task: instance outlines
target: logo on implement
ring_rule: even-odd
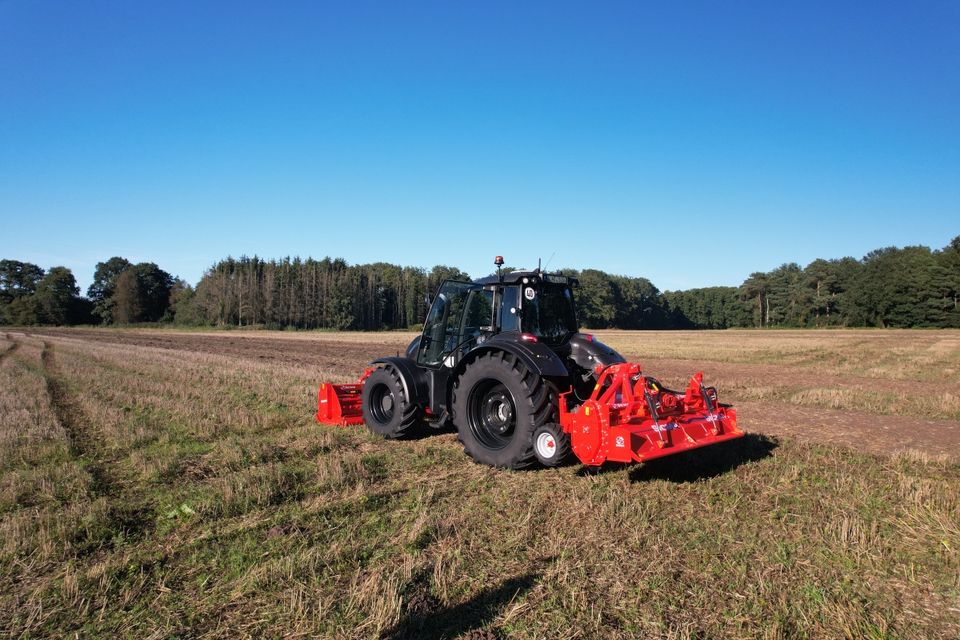
[[[625,446],[625,440],[623,436],[617,436],[615,439],[615,446],[619,448],[624,448]]]
[[[652,426],[653,431],[660,433],[665,433],[678,428],[677,422],[671,422],[665,425],[656,425],[656,424]]]
[[[536,294],[535,290],[531,287],[527,287],[526,289],[525,287],[524,295],[527,300],[532,300],[535,298]]]

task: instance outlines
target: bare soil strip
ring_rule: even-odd
[[[844,446],[855,450],[884,455],[910,450],[956,458],[960,452],[960,422],[927,420],[832,409],[819,407],[807,407],[781,403],[743,401],[736,404],[739,425],[747,431],[769,435],[795,437],[810,443]]]
[[[916,393],[945,392],[960,394],[960,384],[944,381],[922,384],[913,380],[883,379],[852,375],[834,375],[805,371],[801,368],[774,364],[715,362],[706,358],[697,361],[671,358],[646,358],[637,354],[626,354],[628,358],[639,362],[654,375],[665,378],[670,377],[684,378],[699,370],[704,371],[705,379],[713,381],[721,377],[727,384],[796,387],[814,387],[836,389],[848,389],[884,392]]]
[[[69,389],[56,363],[53,344],[44,340],[41,358],[47,390],[55,415],[67,434],[72,452],[76,457],[85,461],[87,470],[92,478],[91,492],[98,496],[116,497],[120,491],[119,483],[102,459],[92,425],[79,403]]]
[[[231,332],[209,333],[144,330],[44,329],[43,334],[90,341],[141,346],[234,356],[247,359],[326,368],[347,367],[358,376],[368,359],[405,349],[413,334],[391,332],[376,334],[298,334],[286,335],[269,332]],[[627,359],[641,363],[646,371],[659,378],[687,378],[697,370],[702,370],[709,381],[721,381],[726,384],[866,390],[884,392],[917,393],[960,393],[960,384],[944,380],[922,383],[915,381],[845,374],[839,375],[812,371],[799,367],[779,364],[730,362],[711,359],[709,353],[696,360],[662,357],[627,350],[622,352]]]

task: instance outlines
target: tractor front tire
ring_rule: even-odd
[[[478,463],[504,468],[519,469],[529,467],[536,462],[533,447],[533,434],[540,426],[557,421],[557,395],[554,386],[529,369],[514,354],[498,351],[483,354],[469,364],[454,384],[452,401],[454,422],[466,453]]]
[[[363,418],[366,425],[372,432],[389,439],[396,439],[412,433],[422,423],[420,407],[412,403],[406,395],[399,373],[390,366],[376,369],[367,379],[364,384],[361,397]]]

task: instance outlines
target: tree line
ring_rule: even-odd
[[[803,268],[795,263],[784,264],[769,272],[753,272],[739,287],[719,287],[664,293],[664,299],[673,311],[676,326],[694,328],[757,327],[886,327],[897,328],[920,327],[960,327],[960,235],[941,250],[932,250],[924,246],[890,247],[872,251],[860,260],[849,257],[830,260],[818,259]]]
[[[61,266],[52,267],[47,271],[32,263],[6,259],[0,261],[0,323],[19,325],[125,324],[147,322],[173,321],[171,302],[178,289],[189,288],[186,283],[173,277],[153,263],[133,264],[121,257],[114,257],[96,265],[93,281],[85,297],[81,297],[74,275],[68,268]]]
[[[97,263],[92,284],[82,298],[71,270],[57,266],[46,271],[33,263],[0,259],[0,323],[19,325],[46,324],[124,324],[154,322],[199,326],[260,326],[268,328],[360,330],[403,329],[421,326],[427,310],[425,299],[446,278],[471,279],[458,268],[440,265],[427,269],[382,263],[351,265],[341,259],[286,258],[271,260],[245,256],[221,260],[206,271],[195,287],[150,263],[133,263],[119,256]],[[560,269],[580,279],[576,295],[581,325],[592,328],[655,329],[718,329],[740,327],[960,327],[960,235],[939,251],[920,246],[874,250],[862,258],[818,259],[803,267],[790,262],[768,272],[754,272],[739,286],[724,286],[662,292],[646,278],[615,275],[592,269]]]

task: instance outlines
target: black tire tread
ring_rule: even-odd
[[[558,447],[555,457],[550,463],[545,463],[538,458],[541,464],[549,468],[562,466],[568,463],[572,458],[572,443],[568,434],[564,433],[558,424],[553,424],[551,429]],[[533,435],[535,439],[540,428],[534,431]]]
[[[527,368],[519,358],[508,352],[499,350],[482,354],[466,366],[465,373],[472,367],[487,362],[502,369],[505,374],[515,377],[526,392],[526,399],[516,398],[517,403],[525,401],[531,410],[532,420],[528,433],[529,441],[526,451],[501,466],[516,469],[526,469],[538,463],[533,447],[532,434],[543,424],[557,421],[557,400],[558,396],[554,387],[551,383]],[[484,464],[483,451],[474,451],[473,444],[463,438],[461,430],[457,429],[457,438],[463,446],[466,454],[479,463]],[[460,379],[454,381],[451,406],[457,406],[457,395],[460,390]],[[463,420],[462,416],[457,420]]]
[[[423,413],[421,407],[410,402],[406,395],[401,377],[395,367],[388,365],[381,367],[377,371],[385,371],[391,378],[394,391],[401,401],[401,417],[398,424],[390,434],[379,434],[388,439],[398,439],[410,435],[423,425],[422,417]]]

